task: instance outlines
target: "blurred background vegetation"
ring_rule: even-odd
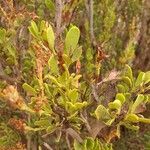
[[[132,66],[134,74],[136,75],[141,71],[146,71],[150,70],[150,0],[1,0],[0,3],[0,89],[4,89],[8,83],[15,86],[21,94],[29,102],[30,96],[24,92],[23,83],[27,83],[33,87],[38,91],[39,85],[37,77],[40,69],[36,71],[37,57],[44,66],[49,58],[51,52],[47,51],[42,52],[41,47],[46,49],[48,43],[40,43],[36,44],[39,39],[29,32],[29,27],[33,19],[40,29],[43,20],[53,28],[55,36],[55,49],[61,52],[64,48],[64,39],[70,28],[75,25],[80,29],[80,38],[79,43],[82,47],[82,55],[81,60],[76,62],[76,70],[79,64],[79,72],[89,81],[93,82],[101,81],[111,70],[115,69],[119,71],[124,69],[125,65],[128,64]],[[34,142],[26,145],[32,145],[32,150],[37,149],[33,146],[37,142],[41,142],[37,135],[28,135],[28,138],[21,132],[22,128],[12,130],[13,125],[20,124],[28,119],[29,125],[33,121],[25,114],[21,114],[19,109],[15,111],[3,102],[0,102],[0,134],[2,137],[4,130],[7,135],[7,139],[0,140],[0,145],[4,140],[6,145],[8,145],[7,150],[11,144],[10,149],[25,149],[24,145],[17,141],[22,141],[26,144],[26,138],[33,139]],[[150,129],[149,125],[139,124],[140,128],[140,132],[124,128],[121,129],[121,139],[112,139],[113,148],[117,150],[121,149],[126,150],[150,150]],[[113,92],[108,95],[107,90],[103,99],[110,99],[114,97]],[[150,117],[149,105],[143,115],[145,116]],[[53,149],[61,149],[62,140],[60,143]],[[14,116],[22,119],[18,121],[10,119]],[[45,66],[44,71],[45,75],[49,70]],[[71,68],[71,72],[74,72],[75,68],[72,64]],[[110,89],[106,86],[108,91],[114,87],[110,87]],[[16,146],[12,146],[15,142]],[[56,133],[57,136],[60,133]],[[76,72],[78,74],[77,69]]]

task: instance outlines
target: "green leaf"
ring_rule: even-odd
[[[123,93],[117,93],[116,98],[117,99],[121,102],[122,105],[124,103],[126,99]]]
[[[31,21],[31,27],[35,30],[33,31],[38,32],[38,28],[35,22],[33,21]]]
[[[38,27],[37,26],[35,22],[33,21],[31,21],[31,26],[29,28],[30,33],[35,37],[37,37],[39,33]]]
[[[144,95],[143,94],[139,94],[136,99],[131,108],[131,113],[134,113],[139,105],[144,101]]]
[[[47,24],[43,19],[40,23],[40,34],[43,40],[43,41],[47,41]]]
[[[79,29],[75,26],[71,27],[71,28],[68,32],[66,36],[65,43],[65,54],[69,55],[73,53],[72,52],[76,49],[79,39],[80,35],[80,33]]]
[[[40,23],[40,31],[41,35],[42,33],[46,28],[46,23],[43,19]]]
[[[98,139],[95,140],[95,141],[93,150],[100,150],[101,148],[100,144]]]
[[[79,79],[83,76],[79,74],[80,75],[76,75],[73,79],[71,83],[74,87],[78,88],[79,83]]]
[[[123,124],[126,128],[137,131],[139,130],[139,126],[136,126],[132,124],[128,123],[125,123]]]
[[[150,81],[150,71],[149,71],[145,73],[145,77],[144,80],[145,84],[149,83]]]
[[[87,149],[93,150],[95,143],[93,139],[91,138],[87,138],[84,143],[84,148]]]
[[[135,123],[139,122],[139,117],[137,115],[133,114],[129,114],[125,117],[125,121],[127,121]]]
[[[90,61],[91,60],[93,59],[92,49],[90,48],[89,47],[86,51],[86,59]]]
[[[74,145],[74,150],[83,150],[83,145],[78,142],[76,141],[78,140],[74,140],[74,144],[73,147]]]
[[[50,24],[49,27],[47,29],[47,39],[49,46],[49,47],[53,52],[55,55],[54,46],[55,38],[53,30]]]
[[[84,107],[88,105],[89,104],[85,101],[83,102],[79,102],[75,103],[75,106],[76,110],[82,109]]]
[[[48,84],[44,83],[45,91],[45,92],[49,99],[49,97],[52,97],[52,95],[49,89]]]
[[[9,55],[11,55],[15,60],[16,58],[16,51],[15,47],[14,47],[10,45],[9,46],[8,44],[7,49],[9,53]]]
[[[87,106],[87,102],[78,102],[74,104],[71,102],[67,102],[65,103],[69,106],[69,110],[73,112],[74,111],[80,110],[81,109],[86,106]]]
[[[22,86],[23,89],[28,93],[32,95],[36,95],[37,94],[36,90],[29,85],[30,84],[24,83]]]
[[[1,30],[0,28],[0,43],[2,44],[4,42],[6,34],[6,30],[2,28]]]
[[[45,115],[51,116],[52,112],[52,109],[50,105],[48,104],[43,104],[42,108],[44,116]]]
[[[65,72],[61,74],[62,75],[58,77],[58,82],[63,85],[65,86],[67,82],[66,81],[68,80],[67,73]]]
[[[72,62],[71,58],[67,55],[66,54],[62,54],[64,55],[62,56],[64,61],[65,61],[65,63],[67,66],[68,68]]]
[[[74,90],[69,90],[68,95],[69,100],[70,99],[72,103],[76,103],[76,102],[78,99],[78,93],[77,89],[72,89]]]
[[[76,109],[75,105],[71,102],[66,102],[66,104],[67,104],[70,111],[74,111]]]
[[[136,87],[140,86],[143,82],[145,77],[145,73],[144,72],[140,72],[137,78],[135,83],[135,87]]]
[[[45,0],[45,4],[47,8],[51,11],[54,11],[55,10],[55,6],[53,2],[51,1],[53,0]]]
[[[50,134],[54,132],[55,130],[56,132],[57,127],[53,125],[50,125],[46,130],[47,133]]]
[[[48,75],[45,76],[45,79],[50,79],[51,81],[52,82],[56,85],[61,88],[62,87],[64,86],[60,84],[55,77],[48,74]]]
[[[71,57],[72,62],[74,62],[80,59],[80,58],[82,54],[82,47],[81,47],[77,48],[77,49],[73,51],[72,58]]]
[[[70,76],[69,69],[67,65],[65,64],[63,64],[63,67],[66,73],[67,78],[71,77]]]
[[[114,101],[109,103],[108,105],[110,109],[115,109],[119,111],[122,105],[120,100],[117,99],[115,100]]]
[[[117,87],[117,92],[120,93],[125,93],[126,91],[125,87],[121,84],[118,84]]]
[[[126,76],[130,78],[132,82],[133,80],[133,73],[131,67],[128,65],[124,66],[126,67],[125,70],[126,70],[125,75]]]
[[[40,127],[45,128],[49,127],[51,123],[48,119],[48,117],[44,118],[43,118],[39,120],[34,122],[35,125]]]
[[[132,82],[130,78],[126,76],[122,78],[123,82],[127,84],[131,89],[132,86]]]
[[[96,117],[98,120],[107,121],[111,119],[110,115],[108,111],[103,105],[99,105],[96,109],[94,113],[96,116]]]
[[[51,73],[57,75],[59,74],[58,61],[56,57],[55,55],[54,57],[53,53],[48,61],[48,64],[50,68]]]
[[[150,119],[146,118],[139,118],[139,120],[138,118],[139,122],[147,123],[150,124]]]

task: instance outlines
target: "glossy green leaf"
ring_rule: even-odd
[[[41,34],[46,28],[46,21],[42,20],[40,23],[40,30],[39,28]]]
[[[125,123],[124,126],[129,129],[137,131],[139,130],[139,126],[135,126],[135,125],[129,123]]]
[[[56,132],[57,127],[53,125],[50,125],[46,130],[47,133],[50,134],[54,132],[55,130]]]
[[[110,116],[110,115],[108,111],[103,105],[99,105],[96,109],[94,113],[96,117],[98,120],[107,121],[112,118]]]
[[[44,118],[43,118],[37,121],[36,120],[34,124],[37,126],[46,128],[50,126],[51,122],[49,121],[48,117]]]
[[[9,55],[11,55],[15,60],[16,58],[16,51],[15,47],[14,47],[10,45],[9,46],[8,44],[7,49],[9,53]]]
[[[108,105],[110,109],[113,109],[120,110],[122,104],[120,100],[116,99],[115,101],[109,103]]]
[[[57,75],[59,74],[58,61],[56,57],[55,55],[54,57],[53,53],[48,61],[48,63],[50,70],[51,73]]]
[[[72,103],[75,103],[78,99],[78,93],[77,89],[72,89],[74,90],[69,90],[68,95],[69,100],[70,99]]]
[[[49,99],[49,97],[52,97],[52,95],[49,89],[48,84],[44,83],[44,86],[45,92]]]
[[[26,83],[25,82],[22,86],[23,89],[28,93],[32,95],[36,95],[37,93],[35,89],[28,84]]]
[[[99,139],[96,139],[95,141],[93,150],[100,150],[101,148],[100,144]]]
[[[132,86],[132,82],[130,78],[126,76],[122,78],[123,82],[127,84],[131,89]]]
[[[145,77],[145,73],[144,72],[140,72],[137,78],[135,83],[135,87],[136,87],[140,86],[143,82]]]
[[[117,87],[117,92],[120,93],[125,93],[126,91],[125,87],[121,84],[118,84]]]
[[[70,55],[68,54],[72,54],[72,52],[77,48],[78,40],[79,42],[80,33],[79,29],[75,26],[71,27],[71,28],[68,32],[66,36],[65,43],[65,54]]]
[[[131,108],[131,113],[134,113],[138,107],[144,100],[144,95],[140,94],[139,94],[136,99]]]
[[[51,106],[48,104],[43,104],[42,108],[44,116],[45,115],[51,116],[52,112],[53,112]]]
[[[88,149],[93,150],[95,143],[94,139],[90,138],[87,138],[84,143],[84,146],[85,150]]]
[[[149,71],[145,73],[145,77],[144,80],[145,84],[149,83],[150,81],[150,71]]]
[[[73,50],[72,59],[71,57],[72,62],[76,61],[80,59],[82,54],[82,47],[77,48],[74,52]]]
[[[79,102],[75,103],[75,106],[76,110],[82,109],[83,107],[87,106],[88,103],[84,101],[85,102]]]
[[[90,48],[89,47],[86,51],[86,59],[90,61],[91,60],[93,59],[92,49]]]
[[[74,144],[73,147],[74,145],[74,150],[83,150],[83,145],[78,142],[76,141],[78,140],[74,140]]]
[[[131,67],[128,65],[125,66],[125,72],[126,70],[125,75],[125,76],[129,77],[131,80],[132,82],[133,80],[133,73]]]
[[[65,61],[65,64],[69,67],[72,62],[71,58],[67,55],[66,54],[62,54],[64,55],[62,56],[64,61]]]
[[[39,33],[38,27],[37,26],[35,22],[33,21],[31,21],[31,26],[29,28],[30,33],[35,37],[37,37]]]
[[[55,77],[48,74],[48,75],[45,76],[45,79],[50,79],[51,81],[52,82],[59,87],[63,87],[64,86],[60,84]]]
[[[117,99],[123,104],[124,103],[126,99],[123,93],[117,93],[116,98]]]
[[[50,24],[49,27],[47,29],[47,39],[49,46],[49,47],[53,52],[55,54],[54,48],[55,36],[52,28]]]
[[[0,28],[0,43],[1,45],[4,41],[6,36],[6,30],[2,28],[1,30]]]
[[[70,111],[73,111],[71,112],[79,110],[86,106],[87,106],[87,102],[78,102],[74,104],[71,102],[66,102],[69,107]]]
[[[71,102],[66,102],[66,104],[67,104],[70,111],[72,111],[76,110],[76,109],[75,105]]]
[[[52,0],[45,0],[45,4],[47,8],[51,11],[54,11],[55,10],[55,6]]]
[[[125,117],[125,121],[127,121],[135,123],[139,122],[139,117],[137,115],[133,114],[129,114]]]
[[[148,118],[138,118],[139,122],[150,124],[150,119]]]

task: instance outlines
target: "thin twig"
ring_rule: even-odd
[[[55,1],[56,9],[55,19],[56,23],[56,34],[57,36],[59,32],[60,33],[61,26],[62,18],[62,12],[63,4],[61,0],[57,0]]]
[[[89,9],[88,0],[85,0],[85,6],[87,13],[88,19],[89,17]]]
[[[93,0],[89,0],[89,16],[90,30],[90,36],[92,45],[94,46],[98,45],[96,43],[94,32],[94,28],[93,15],[94,15],[93,10],[94,9],[93,6]]]
[[[27,150],[31,150],[31,135],[27,134],[26,136],[27,142]],[[29,113],[28,115],[28,123],[30,124],[31,119],[31,115]]]
[[[86,118],[81,112],[81,117],[83,120],[87,129],[89,133],[91,132],[91,128],[89,123],[87,119],[87,115]]]
[[[56,40],[62,32],[63,32],[66,27],[66,25],[63,25],[59,30],[59,31],[56,35]]]
[[[93,84],[91,85],[92,91],[92,93],[96,101],[99,102],[99,97],[97,93],[97,86]]]
[[[45,142],[43,142],[43,146],[44,146],[49,150],[53,150],[53,149],[50,145]]]
[[[68,133],[66,133],[66,142],[69,150],[71,150],[71,146],[70,141],[68,135]]]
[[[94,34],[93,23],[93,0],[89,0],[89,14],[90,28],[90,32],[91,40],[95,39],[94,38]]]

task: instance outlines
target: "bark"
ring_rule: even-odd
[[[145,0],[144,6],[143,10],[142,23],[141,29],[139,42],[136,52],[136,57],[134,63],[134,65],[135,69],[144,70],[142,71],[150,70],[150,0]]]

